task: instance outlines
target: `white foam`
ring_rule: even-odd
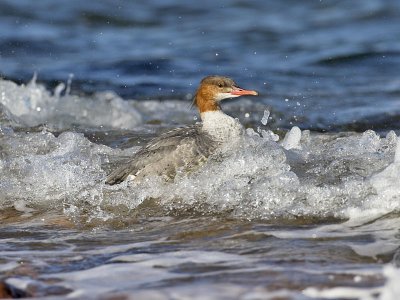
[[[394,267],[390,265],[386,265],[383,270],[383,273],[386,278],[386,282],[383,288],[382,289],[379,299],[382,300],[395,300],[400,299],[400,287],[399,283],[400,277],[400,269]]]
[[[261,120],[261,123],[265,126],[267,125],[270,114],[270,111],[268,110],[264,110],[264,112],[263,116]]]
[[[64,86],[59,86],[53,95],[42,86],[36,83],[36,77],[28,85],[18,85],[13,82],[0,79],[0,103],[5,107],[5,112],[13,122],[13,126],[34,126],[42,124],[46,124],[57,129],[71,128],[75,126],[98,127],[102,126],[108,128],[122,128],[131,129],[136,127],[142,120],[140,113],[134,108],[132,102],[123,100],[114,93],[110,92],[97,93],[92,97],[83,97],[71,95],[67,93],[63,96],[60,96]]]
[[[378,173],[371,177],[371,182],[378,193],[386,197],[391,197],[398,196],[400,191],[396,189],[396,185],[398,185],[398,180],[400,173],[400,138],[397,138],[396,150],[393,163],[391,164],[382,171]]]
[[[363,299],[367,300],[368,299],[373,300],[373,294],[377,293],[381,290],[378,288],[374,288],[370,289],[366,288],[365,289],[346,287],[338,287],[327,289],[323,289],[321,290],[313,287],[309,287],[303,290],[303,294],[308,297],[314,298],[325,299],[343,299],[347,298],[356,299]]]
[[[14,208],[18,211],[26,213],[29,213],[34,211],[34,209],[30,208],[29,209],[26,205],[28,204],[23,200],[18,200],[14,202]]]
[[[98,146],[91,143],[81,134],[66,132],[57,137],[50,133],[43,132],[29,134],[21,133],[9,135],[2,138],[3,152],[6,156],[0,165],[1,180],[0,203],[3,207],[11,205],[25,212],[30,211],[30,205],[50,205],[50,207],[60,207],[65,200],[76,197],[78,201],[94,198],[99,195],[100,190],[94,186],[104,178],[105,174],[101,167],[102,155],[111,149],[104,146]]]
[[[301,130],[296,126],[294,126],[285,136],[282,142],[282,146],[287,150],[293,149],[300,148],[301,132]]]
[[[309,135],[295,152],[284,148],[269,137],[247,130],[252,135],[244,135],[238,145],[214,156],[198,170],[188,174],[180,172],[174,182],[166,182],[160,177],[148,177],[145,181],[125,183],[110,187],[103,184],[106,174],[102,165],[111,158],[128,155],[133,149],[122,151],[91,143],[80,134],[67,132],[57,137],[45,131],[38,133],[9,133],[2,137],[3,157],[0,161],[1,177],[0,205],[13,206],[23,202],[25,209],[35,208],[39,205],[64,206],[66,214],[79,214],[86,204],[93,205],[92,213],[105,219],[110,217],[110,207],[122,205],[132,210],[148,198],[159,199],[160,205],[173,209],[209,207],[211,211],[203,211],[202,213],[229,211],[235,216],[261,218],[308,216],[352,218],[370,214],[371,218],[400,209],[397,199],[399,192],[397,163],[392,163],[396,141],[391,134],[386,138],[379,138],[374,132],[367,132],[361,135]],[[299,147],[299,132],[295,130],[295,141],[286,144]],[[107,206],[107,213],[102,209]]]
[[[114,193],[113,203],[123,204],[132,207],[132,203],[139,203],[148,198],[156,198],[161,200],[162,205],[178,208],[188,206],[194,208],[202,203],[212,206],[215,211],[232,210],[235,215],[250,217],[301,216],[313,215],[322,217],[329,216],[346,217],[368,212],[375,216],[380,215],[387,210],[380,210],[373,206],[378,203],[368,178],[392,159],[394,146],[392,137],[380,138],[373,132],[367,132],[361,135],[338,136],[328,135],[315,135],[307,137],[306,142],[293,156],[290,151],[286,154],[283,147],[267,137],[261,137],[253,130],[248,129],[239,146],[213,157],[199,170],[189,174],[179,174],[174,182],[166,183],[161,178],[150,177],[144,182],[133,182],[128,185],[124,184],[110,188]],[[296,140],[291,146],[299,146],[299,135],[295,134]],[[130,195],[129,200],[124,198],[125,193]],[[290,161],[287,161],[286,155],[290,155]],[[380,208],[384,207],[386,203],[381,203]]]
[[[110,187],[103,184],[107,172],[103,169],[105,163],[122,158],[138,149],[121,151],[92,143],[78,133],[66,132],[57,137],[45,131],[38,133],[26,133],[9,130],[2,131],[2,156],[0,160],[0,205],[13,207],[25,211],[41,206],[62,207],[67,215],[78,215],[90,205],[89,214],[105,219],[113,217],[112,207],[123,206],[133,210],[147,199],[158,199],[161,206],[173,209],[199,209],[201,213],[229,212],[234,216],[250,218],[265,218],[305,216],[352,218],[363,215],[378,216],[388,212],[396,212],[400,210],[398,179],[400,175],[398,163],[400,155],[398,149],[395,160],[395,147],[400,148],[396,135],[392,131],[385,139],[370,130],[360,134],[311,134],[294,127],[286,135],[281,144],[277,143],[278,137],[271,131],[257,132],[248,128],[238,145],[215,155],[199,169],[187,174],[180,172],[174,181],[166,182],[160,177],[149,177],[140,183],[135,181]],[[5,117],[5,122],[19,122],[29,126],[43,122],[52,122],[56,127],[77,122],[84,126],[106,126],[118,128],[134,128],[141,117],[135,117],[139,109],[146,118],[156,111],[161,119],[170,116],[177,111],[184,115],[193,117],[180,102],[124,101],[112,93],[102,93],[89,98],[68,95],[60,96],[64,87],[60,85],[53,96],[35,81],[19,86],[10,81],[0,80],[0,101],[11,118]]]

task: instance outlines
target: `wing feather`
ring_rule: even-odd
[[[201,125],[197,124],[191,126],[178,128],[167,132],[153,139],[133,156],[132,159],[111,173],[107,178],[105,183],[111,185],[117,184],[123,182],[130,175],[138,175],[145,176],[149,174],[165,175],[169,177],[174,177],[177,168],[184,167],[190,168],[199,164],[200,161],[204,161],[215,149],[217,145],[208,134],[202,131]]]

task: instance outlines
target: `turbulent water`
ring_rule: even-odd
[[[113,299],[398,299],[400,274],[400,121],[400,6],[398,1],[324,1],[304,3],[297,1],[203,1],[197,2],[155,1],[72,1],[62,4],[51,1],[0,1],[0,150],[0,297]],[[198,122],[198,113],[190,106],[194,89],[204,75],[215,73],[232,76],[242,87],[261,91],[259,98],[242,98],[224,103],[222,109],[239,120],[247,129],[238,144],[212,156],[200,169],[187,173],[180,172],[173,182],[154,176],[142,181],[110,186],[103,184],[108,173],[135,153],[147,140],[168,129]]]

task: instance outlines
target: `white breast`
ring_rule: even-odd
[[[201,114],[202,121],[203,125],[202,129],[210,135],[217,141],[225,143],[225,142],[229,142],[233,139],[237,139],[243,132],[243,128],[241,124],[235,119],[225,114],[221,111],[208,111]]]

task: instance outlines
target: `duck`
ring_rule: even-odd
[[[217,150],[238,140],[245,130],[238,120],[224,113],[221,108],[221,101],[242,96],[257,96],[258,92],[254,90],[247,90],[239,87],[231,78],[217,75],[211,75],[202,79],[195,94],[193,102],[200,114],[201,122],[187,126],[174,129],[160,135],[151,140],[145,145],[128,160],[109,174],[104,182],[108,185],[119,184],[127,180],[139,180],[152,175],[161,176],[167,180],[174,179],[178,171],[188,172],[197,169],[209,159]]]

